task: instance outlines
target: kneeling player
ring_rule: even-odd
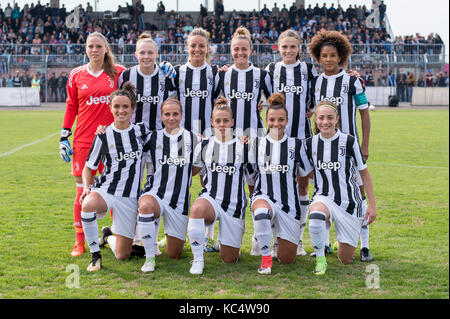
[[[102,236],[102,240],[108,242],[117,259],[121,260],[129,258],[135,233],[137,214],[137,198],[140,192],[141,168],[141,161],[142,155],[149,147],[150,133],[143,124],[130,124],[130,118],[136,106],[135,92],[134,88],[130,83],[126,83],[123,88],[112,93],[110,97],[110,107],[115,121],[105,129],[105,133],[96,135],[83,171],[83,192],[80,198],[82,209],[81,213],[82,223],[92,256],[92,259],[87,269],[89,271],[97,271],[101,269],[102,259],[99,246],[97,218],[102,219],[108,210],[114,209],[114,216],[112,230],[115,234],[108,237]],[[89,183],[92,170],[96,170],[101,159],[105,168],[91,191]]]
[[[327,101],[321,101],[316,108],[315,113],[316,135],[305,140],[306,153],[311,164],[314,168],[314,177],[315,189],[310,208],[309,230],[311,239],[316,255],[316,267],[314,273],[318,275],[324,275],[327,267],[324,251],[326,232],[326,225],[333,221],[335,225],[337,237],[339,245],[337,254],[340,261],[345,264],[351,263],[354,257],[354,253],[359,241],[360,231],[365,219],[368,225],[376,219],[375,201],[372,180],[359,144],[356,138],[351,135],[342,133],[337,126],[339,122],[339,112],[336,105]],[[368,197],[369,205],[364,216],[363,200],[355,178],[357,169],[360,174]]]

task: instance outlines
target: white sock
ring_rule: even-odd
[[[97,220],[95,212],[83,212],[82,210],[81,215],[82,225],[85,235],[86,242],[88,243],[90,250],[91,253],[97,252],[101,251],[100,250],[98,243],[98,239],[99,235],[98,226]]]
[[[155,257],[155,248],[156,234],[155,236],[154,214],[141,214],[140,212],[138,219],[137,227],[138,229],[138,234],[140,235],[145,251],[146,258]]]
[[[106,240],[110,247],[110,248],[116,257],[117,257],[116,254],[116,237],[113,235],[111,235],[107,237],[107,240]]]
[[[195,261],[203,261],[203,249],[205,229],[205,225],[204,218],[197,219],[189,218],[188,227],[188,233],[189,241],[193,255]]]
[[[272,234],[271,229],[271,223],[270,210],[266,208],[257,208],[254,213],[254,234],[257,239],[258,247],[260,251],[262,256],[269,256],[271,253],[271,238]]]
[[[301,216],[300,223],[301,221],[300,230],[300,239],[299,243],[302,243],[303,241],[303,236],[306,224],[307,217],[309,213],[309,195],[300,195],[300,204]]]
[[[214,239],[215,222],[214,222],[210,225],[206,226],[205,237],[209,239]]]
[[[330,234],[331,224],[331,220],[329,224],[326,224],[325,240],[325,244],[326,246],[330,246]]]
[[[159,232],[161,221],[161,214],[157,219],[156,217],[154,222],[155,224],[155,242],[157,245],[158,235],[159,237]]]
[[[364,248],[370,249],[369,248],[369,225],[363,225],[361,229],[360,235],[361,245],[361,249]]]
[[[323,212],[317,211],[313,211],[315,212],[311,212],[309,220],[309,229],[311,241],[317,258],[325,255],[324,248],[325,244],[326,230],[326,216]]]
[[[277,239],[278,234],[276,228],[275,229],[274,225],[272,225],[271,228],[273,239],[273,246],[276,246],[278,244]]]

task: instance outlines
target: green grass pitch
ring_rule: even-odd
[[[102,249],[104,268],[98,273],[87,273],[86,268],[90,260],[90,253],[74,259],[70,254],[74,239],[72,208],[75,191],[75,184],[68,165],[61,160],[58,153],[59,132],[64,111],[0,111],[0,298],[254,298],[258,299],[287,298],[449,298],[449,115],[448,110],[401,110],[382,109],[371,112],[372,130],[368,165],[374,182],[378,218],[370,228],[370,247],[375,259],[370,265],[359,261],[359,247],[354,262],[346,266],[339,263],[335,252],[327,257],[329,266],[326,275],[319,278],[313,275],[314,259],[308,256],[297,258],[295,264],[285,265],[275,262],[270,276],[257,275],[260,258],[249,255],[253,230],[251,214],[247,212],[246,227],[240,259],[237,264],[229,265],[221,262],[218,253],[205,254],[204,275],[195,277],[189,274],[191,251],[187,245],[181,260],[171,260],[164,254],[157,258],[157,267],[155,273],[143,274],[139,270],[145,260],[134,257],[125,261],[117,261],[108,247]],[[193,202],[199,191],[199,180],[195,176],[191,192]],[[305,246],[308,253],[312,252],[308,229],[305,233]],[[100,228],[111,223],[109,215],[100,222]],[[335,240],[334,227],[331,233],[331,241]],[[164,233],[161,226],[159,237]]]

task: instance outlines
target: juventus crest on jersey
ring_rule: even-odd
[[[284,211],[300,221],[301,217],[300,200],[298,191],[297,174],[299,168],[301,176],[306,176],[312,169],[300,139],[289,137],[285,134],[281,140],[275,141],[268,135],[264,137],[257,139],[256,152],[257,174],[256,180],[255,195],[266,195]]]
[[[105,128],[105,134],[96,135],[86,162],[86,166],[95,170],[98,166],[101,159],[105,167],[100,177],[96,179],[94,187],[106,190],[110,194],[123,197],[138,197],[140,193],[141,167],[141,160],[143,152],[147,151],[149,146],[150,131],[142,123],[136,124],[130,124],[129,128],[124,130],[120,130],[115,127],[114,123]]]
[[[273,79],[272,84],[274,93],[283,93],[285,96],[285,104],[288,111],[288,123],[285,131],[289,136],[304,139],[312,135],[310,121],[306,116],[309,110],[313,108],[311,97],[311,93],[309,89],[311,81],[318,76],[317,72],[312,64],[297,60],[295,64],[287,65],[282,62],[270,63],[265,69],[271,73]]]
[[[218,77],[216,80],[217,66],[212,66],[206,63],[200,67],[194,67],[189,62],[183,65],[174,67],[177,73],[177,77],[173,80],[174,84],[177,89],[179,99],[183,107],[183,119],[180,125],[192,132],[201,134],[204,136],[209,136],[213,135],[211,131],[211,117],[214,104],[214,99],[217,97],[215,91],[218,85]]]
[[[174,209],[182,211],[182,215],[188,215],[190,204],[190,194],[189,189],[191,185],[193,156],[194,150],[198,142],[196,135],[182,128],[177,134],[171,135],[167,133],[165,128],[152,133],[149,144],[150,154],[150,170],[153,170],[153,174],[148,176],[145,188],[145,192],[150,192],[161,199],[161,200]]]
[[[356,217],[363,217],[362,204],[362,199],[358,184],[356,180],[356,170],[360,171],[367,167],[365,160],[357,140],[354,136],[343,133],[339,129],[332,138],[325,139],[319,134],[313,136],[305,141],[306,153],[310,162],[314,167],[314,176],[315,188],[313,198],[317,195],[329,196],[335,203],[351,214],[355,214]]]
[[[205,186],[201,193],[206,193],[218,202],[226,213],[236,218],[244,219],[247,202],[246,193],[244,187],[246,167],[255,161],[248,157],[253,154],[249,151],[249,145],[241,143],[237,137],[227,142],[222,142],[214,137],[205,138],[195,149],[194,162],[194,166],[206,168],[206,172],[203,179]]]
[[[136,87],[137,101],[136,109],[131,119],[133,123],[143,122],[151,131],[163,128],[161,117],[161,104],[170,96],[174,95],[175,93],[172,83],[165,76],[163,72],[158,65],[155,65],[155,71],[150,75],[146,75],[141,72],[138,64],[122,72],[119,79],[119,87],[122,87],[123,83],[129,81]]]
[[[364,109],[368,107],[367,101],[361,105],[356,105],[354,98],[357,95],[363,93],[365,89],[361,80],[356,77],[350,75],[343,70],[336,75],[329,76],[322,74],[312,82],[311,88],[315,106],[320,101],[325,100],[335,103],[339,108],[340,121],[339,122],[342,132],[358,137],[357,126],[357,120],[356,109]]]
[[[267,71],[255,67],[251,64],[249,68],[245,70],[240,70],[234,65],[229,68],[227,72],[220,72],[219,90],[228,100],[233,113],[234,123],[234,127],[237,136],[244,134],[248,136],[262,136],[266,134],[258,109],[258,105],[263,94],[268,98],[272,91],[272,87],[270,75]]]

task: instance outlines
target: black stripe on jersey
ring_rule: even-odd
[[[192,119],[192,99],[194,99],[190,96],[186,96],[188,97],[185,97],[185,115],[184,126],[186,130],[191,131],[192,129],[191,125]],[[187,67],[186,69],[185,82],[185,88],[190,88],[192,89],[193,76],[193,72],[194,72],[191,68]]]
[[[339,178],[339,174],[338,170],[331,170],[331,175],[332,183],[334,191],[334,200],[337,205],[341,205],[341,194]],[[331,162],[335,163],[338,162],[339,152],[339,138],[337,138],[331,142]]]
[[[155,102],[151,104],[150,105],[149,123],[150,123],[149,128],[149,129],[153,131],[156,130],[157,112],[158,108],[158,104],[159,103]],[[151,82],[152,80],[151,87],[151,96],[158,96],[159,90],[159,73],[158,73],[152,77]]]
[[[348,112],[349,134],[354,136],[358,138],[357,128],[355,126],[355,119],[356,115],[354,112],[354,107],[353,102],[354,104],[353,98],[354,94],[351,93],[355,92],[356,93],[355,87],[355,83],[358,78],[356,77],[351,76],[350,79],[349,83],[348,98]]]
[[[346,156],[345,171],[345,178],[347,182],[347,194],[349,201],[349,205],[346,210],[348,213],[352,214],[355,208],[355,202],[351,200],[353,197],[351,185],[351,174],[352,174],[351,170],[352,166],[351,161],[354,157],[350,155],[351,156]],[[347,137],[346,146],[346,150],[352,152],[353,149],[354,137],[353,137],[349,135]],[[356,189],[359,191],[359,188]]]
[[[194,151],[197,145],[197,140],[196,135],[195,135],[191,132],[189,132],[192,147],[190,155],[189,168],[186,172],[187,175],[193,174],[192,173],[192,164],[194,161]],[[183,215],[188,215],[189,211],[190,203],[190,188],[186,186],[185,199],[184,204]],[[185,177],[188,178],[192,178],[192,176],[187,176]]]
[[[199,118],[204,118],[200,121],[201,123],[201,131],[199,131],[203,134],[206,128],[205,121],[211,121],[205,117],[206,103],[206,99],[201,98],[199,102]],[[208,83],[207,74],[207,69],[209,68],[205,68],[201,70],[200,77],[200,90],[203,91],[207,91],[208,87],[207,88]]]
[[[296,216],[295,218],[299,220],[301,219],[301,213],[300,205],[310,205],[308,201],[307,204],[303,204],[301,203],[297,187],[295,187],[294,190],[295,194],[294,199],[295,197],[296,212]],[[295,154],[298,158],[297,162],[298,162],[300,166],[304,169],[304,164],[302,159],[300,153],[302,146],[302,142],[300,139],[296,139],[295,142]],[[292,178],[296,179],[296,175]],[[294,170],[295,175],[297,170]]]
[[[218,177],[218,173],[219,172],[215,171],[211,173],[212,177],[211,184],[210,196],[215,199],[217,194],[217,190],[218,184],[217,186]],[[215,160],[220,158],[220,146],[218,143],[214,142],[213,150],[212,155],[213,163]]]
[[[178,165],[176,171],[176,178],[175,180],[180,182],[175,183],[173,190],[172,197],[169,206],[173,208],[174,209],[176,209],[180,192],[181,187],[184,168],[184,166]],[[178,145],[178,156],[179,158],[184,157],[185,152],[184,147],[184,134],[182,134],[178,137],[177,141]]]
[[[341,96],[341,91],[343,79],[343,76],[340,76],[335,79],[335,83],[333,91],[333,97],[337,98]],[[344,105],[339,105],[338,111],[339,109],[339,124],[342,129],[342,115],[341,108],[345,106]],[[325,94],[324,97],[326,96]]]
[[[240,168],[240,174],[238,193],[237,197],[242,199],[243,193],[243,186],[242,179],[245,175],[244,171],[246,167],[246,166],[251,167],[251,165],[241,165]],[[234,215],[233,216],[237,218],[239,218],[240,214],[241,214],[243,202],[241,201],[240,200],[236,206],[236,210]],[[249,152],[247,143],[244,146],[244,162],[248,164],[248,152]],[[245,219],[245,213],[244,213],[242,218]],[[248,172],[251,174],[254,172]]]
[[[123,84],[128,81],[130,80],[130,73],[131,69],[127,69],[125,70],[121,73],[123,81],[122,80],[121,87],[119,88],[123,88]]]
[[[100,140],[100,137],[98,136],[96,136],[90,150],[87,158],[86,161],[90,160],[93,151],[96,143],[99,138]],[[99,153],[94,163],[95,166],[98,166],[100,161],[102,152],[99,152]],[[104,149],[103,144],[104,144],[102,140],[102,144],[101,148],[103,152]]]
[[[244,130],[250,128],[251,126],[251,104],[252,102],[250,100],[246,99],[244,103]],[[245,92],[250,93],[253,91],[253,70],[246,72],[245,77]]]
[[[149,145],[150,154],[152,163],[156,163],[156,149],[157,133],[155,132],[153,132],[150,138]],[[154,179],[154,175],[152,174],[147,174],[147,177],[150,179],[146,182],[148,183],[148,187],[146,187],[145,191],[147,191],[151,189],[153,185]]]
[[[221,206],[225,212],[226,210],[227,212],[230,202],[231,195],[231,191],[233,184],[233,174],[226,174],[225,183],[225,187],[223,200]],[[227,157],[227,165],[234,165],[235,161],[236,145],[238,143],[233,143],[230,145],[228,145],[227,155],[232,154],[233,154],[233,158],[231,160]],[[237,217],[241,216],[240,215],[240,211],[238,215]],[[217,157],[218,160],[221,157]],[[235,214],[236,216],[236,211]]]
[[[287,174],[283,174],[279,173],[280,179],[280,190],[282,206],[282,210],[286,212],[287,213],[289,213],[288,197],[287,180]],[[280,145],[280,160],[279,164],[283,165],[287,165],[288,163],[288,139],[287,139],[282,143]]]
[[[319,172],[322,178],[323,185],[322,190],[323,190],[322,193],[323,196],[328,196],[329,190],[329,186],[327,177],[325,172],[323,169],[319,169]],[[317,161],[319,164],[319,161],[323,163],[324,161],[324,142],[319,138],[318,137],[317,156]]]
[[[102,164],[106,165],[104,169],[105,173],[101,178],[100,176],[99,183],[95,185],[98,186],[96,185],[100,185],[106,182],[106,175],[110,173],[112,164],[112,159],[109,153],[107,140],[106,135],[107,134],[102,134],[97,136],[102,140],[102,151],[104,159]]]
[[[273,75],[275,71],[276,62],[275,64],[275,62],[271,62],[268,67],[269,68],[269,72]]]
[[[107,192],[111,194],[114,194],[121,176],[122,170],[126,165],[126,161],[124,160],[119,162],[117,171],[114,172],[112,181],[108,188]],[[121,154],[125,154],[125,150],[122,142],[121,135],[121,134],[113,130],[113,134],[115,142],[117,153],[118,154],[123,153]]]
[[[144,77],[139,74],[140,73],[136,71],[136,82],[137,94],[142,96],[144,92]],[[135,123],[139,123],[143,121],[143,102],[138,102],[136,106],[136,110]],[[131,70],[126,70],[129,71]]]
[[[291,131],[289,136],[297,136],[298,132],[298,128],[300,123],[301,110],[300,105],[300,98],[301,96],[297,94],[294,94],[293,99],[294,104],[293,105],[293,114],[289,115],[292,116],[292,120]],[[302,86],[302,81],[301,64],[300,64],[294,68],[294,87],[298,87]],[[304,121],[307,121],[306,117],[305,117]],[[305,108],[305,113],[306,111],[306,106]]]
[[[274,192],[273,187],[272,174],[264,174],[266,178],[267,182],[268,192],[267,196],[268,195],[270,199],[274,200]],[[265,157],[264,162],[265,163],[271,164],[271,160],[272,148],[271,146],[274,144],[267,142],[266,143]]]
[[[136,173],[136,163],[138,160],[136,157],[134,160],[134,164],[130,167],[128,179],[127,179],[123,195],[121,196],[125,197],[129,197],[131,192]],[[133,153],[134,152],[138,151],[139,147],[137,143],[137,139],[136,137],[135,130],[130,130],[129,135],[130,142]],[[138,179],[140,182],[140,169],[138,173],[139,174]],[[139,195],[139,191],[138,189],[138,193]]]
[[[233,69],[232,72],[231,76],[230,91],[231,93],[234,89],[236,93],[238,90],[238,73],[237,71]],[[235,98],[230,100],[233,113],[233,119],[236,119],[237,119],[237,101],[239,101]],[[234,125],[234,130],[236,127],[236,120],[235,120]]]
[[[163,159],[165,155],[168,158],[170,158],[170,138],[166,136],[163,133],[163,148],[162,157]],[[161,181],[166,181],[168,180],[169,166],[170,165],[162,165],[161,168]],[[157,194],[160,198],[164,198],[164,194],[166,189],[166,183],[162,182],[161,182],[159,187],[158,190]]]

